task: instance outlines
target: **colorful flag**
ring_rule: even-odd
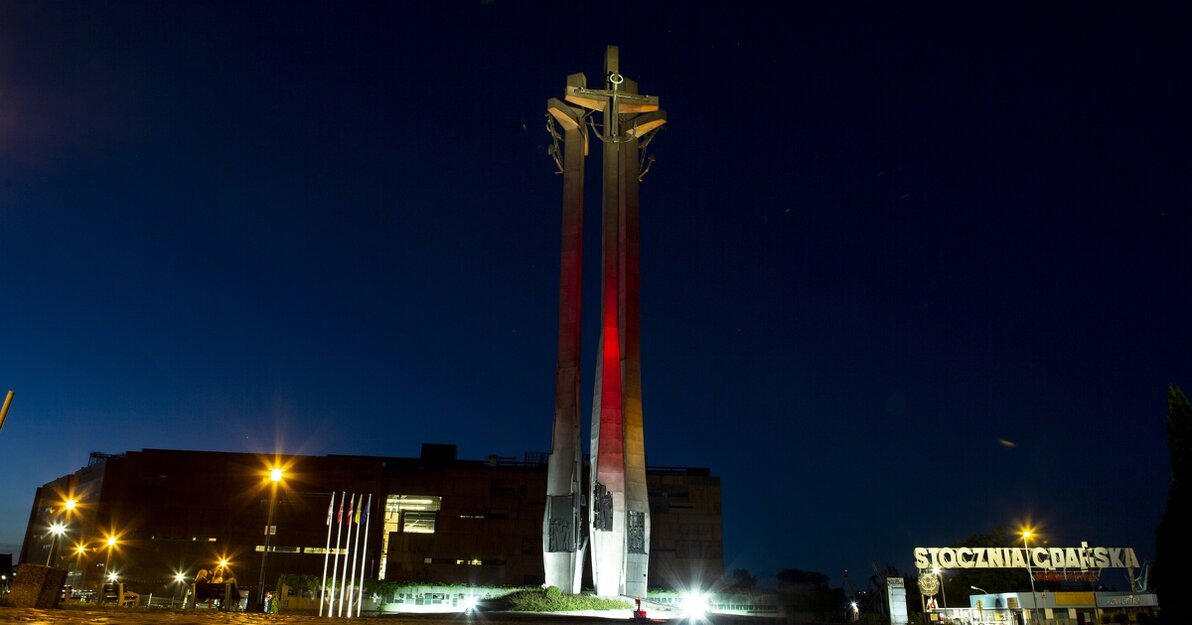
[[[334,494],[334,492],[329,500],[329,505],[327,515],[326,524],[328,527],[331,525],[334,509]]]
[[[363,502],[363,495],[358,499],[357,503],[355,517],[355,521],[357,525],[359,524],[361,515],[361,505]]]

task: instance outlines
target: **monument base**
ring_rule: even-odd
[[[13,607],[26,608],[48,609],[57,608],[61,598],[62,589],[68,574],[67,570],[36,564],[20,564],[12,583],[9,596],[9,600]]]

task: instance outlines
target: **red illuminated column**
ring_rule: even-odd
[[[546,106],[555,124],[550,130],[557,139],[556,127],[564,130],[564,149],[560,164],[563,176],[563,190],[558,351],[556,374],[556,394],[551,454],[548,463],[547,498],[543,524],[543,549],[545,581],[566,593],[577,594],[581,589],[583,548],[581,542],[581,463],[579,393],[579,372],[582,266],[583,174],[586,138],[583,110],[569,106],[552,97]]]

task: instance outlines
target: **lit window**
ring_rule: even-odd
[[[403,512],[402,517],[402,532],[407,533],[416,533],[427,534],[434,533],[436,524],[437,512],[408,510]]]
[[[400,495],[390,494],[386,498],[382,536],[381,562],[378,568],[378,579],[385,579],[389,538],[392,532],[416,533],[423,534],[435,532],[437,513],[441,507],[441,497],[424,495]]]

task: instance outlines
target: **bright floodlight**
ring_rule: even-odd
[[[229,562],[226,558],[222,558],[219,562],[219,568],[225,568],[228,566]]]
[[[80,556],[86,552],[86,546],[83,544],[77,544],[75,548],[76,555],[80,555]]]
[[[706,617],[708,610],[708,599],[706,595],[698,591],[689,591],[682,595],[680,606],[684,617],[693,620],[702,620]]]
[[[77,504],[77,500],[73,498],[68,498],[65,502],[64,506],[67,511],[72,511],[76,508]]]
[[[116,582],[118,579],[118,574],[113,571],[108,573],[107,577],[109,582]]]
[[[471,611],[475,609],[478,602],[476,597],[472,596],[469,596],[464,599],[463,604],[464,611]]]
[[[117,542],[117,538],[114,536],[109,536],[106,541],[106,543],[109,547],[113,547],[116,546]]]
[[[64,534],[66,529],[66,525],[60,522],[56,522],[49,525],[50,532],[56,536],[60,536]]]
[[[275,467],[270,472],[270,478],[272,482],[280,482],[283,477],[283,469]]]
[[[177,572],[174,577],[175,582],[182,584],[181,583],[185,582],[186,578],[185,574],[181,572]]]

